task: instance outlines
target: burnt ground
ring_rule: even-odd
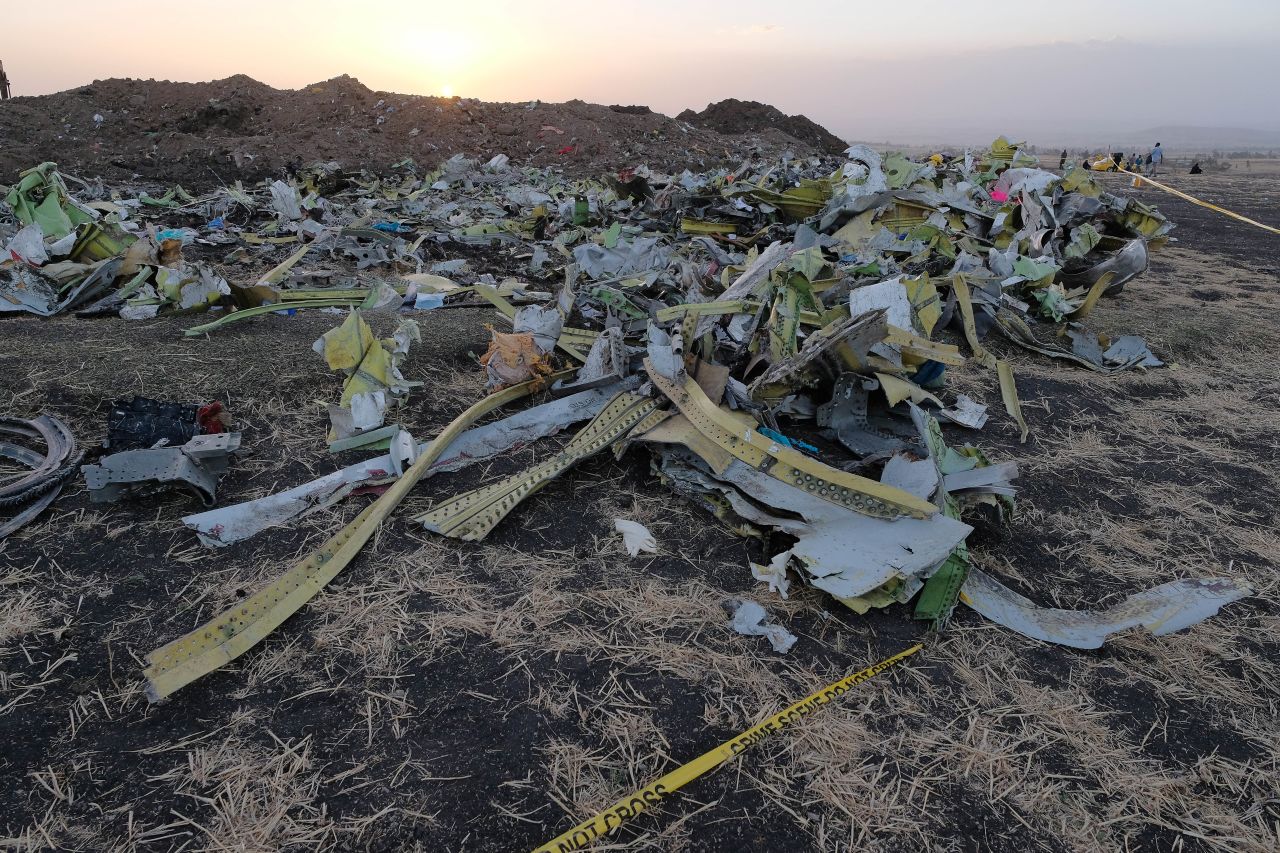
[[[495,851],[529,849],[819,686],[923,639],[925,651],[703,779],[621,832],[606,849],[693,851],[782,850],[1272,850],[1280,843],[1280,716],[1275,498],[1280,479],[1280,382],[1274,369],[1273,318],[1280,307],[1274,237],[1177,200],[1158,198],[1181,238],[1120,296],[1101,303],[1091,322],[1109,331],[1143,333],[1171,367],[1107,378],[990,342],[1014,361],[1032,438],[1020,446],[991,375],[977,366],[956,371],[950,384],[993,406],[984,431],[947,433],[1021,465],[1019,511],[1006,525],[983,524],[972,541],[976,561],[1040,603],[1089,608],[1176,577],[1247,576],[1258,592],[1203,624],[1162,639],[1131,630],[1097,651],[1070,650],[1019,637],[962,608],[944,634],[930,637],[901,605],[859,617],[811,589],[782,601],[752,581],[746,563],[762,553],[663,490],[641,451],[586,462],[522,505],[481,544],[426,535],[407,521],[431,502],[541,458],[557,444],[553,438],[488,468],[435,477],[421,485],[345,572],[259,647],[156,707],[143,699],[140,672],[145,653],[201,623],[316,546],[359,511],[367,496],[222,550],[205,550],[178,520],[197,508],[181,497],[96,507],[77,482],[36,522],[0,546],[0,844],[17,849],[127,850],[424,849]],[[43,409],[65,418],[86,445],[99,441],[109,400],[136,393],[182,400],[222,399],[237,419],[247,451],[220,484],[220,503],[259,497],[356,460],[326,453],[324,408],[340,388],[309,347],[338,318],[307,313],[259,318],[201,339],[180,336],[198,317],[145,321],[0,319],[0,410],[30,416]],[[458,309],[418,315],[425,334],[404,372],[424,382],[399,417],[418,436],[428,436],[480,395],[488,310]],[[734,594],[754,597],[801,639],[786,657],[730,630],[720,603]],[[662,554],[628,559],[610,521],[623,515],[651,526]],[[1274,182],[1203,182],[1245,213],[1277,190]]]

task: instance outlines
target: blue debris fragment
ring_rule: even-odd
[[[797,439],[789,438],[778,432],[766,427],[761,426],[756,428],[760,433],[782,445],[815,454],[819,452],[817,447]]]

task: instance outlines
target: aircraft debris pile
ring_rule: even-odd
[[[819,588],[857,612],[909,602],[916,618],[943,627],[959,602],[1023,634],[1071,646],[1096,647],[1113,631],[1140,624],[1159,635],[1199,621],[1250,590],[1234,580],[1178,581],[1138,594],[1104,613],[1040,608],[971,565],[966,541],[979,512],[998,520],[1014,510],[1016,462],[990,459],[972,440],[944,440],[943,424],[973,436],[993,422],[985,406],[946,389],[946,372],[970,359],[991,370],[1007,416],[1027,438],[1012,366],[984,343],[995,335],[1018,347],[1104,373],[1161,367],[1162,362],[1139,337],[1101,333],[1085,324],[1098,301],[1138,276],[1173,227],[1153,208],[1103,190],[1084,169],[1048,173],[1017,145],[998,138],[989,149],[919,161],[854,145],[839,162],[790,159],[704,173],[665,174],[640,166],[600,181],[566,180],[549,170],[515,167],[502,155],[482,164],[455,155],[428,173],[407,162],[400,176],[347,175],[325,165],[249,190],[236,186],[196,200],[175,189],[163,199],[78,203],[49,163],[32,172],[8,196],[16,220],[0,282],[0,305],[49,315],[92,299],[117,311],[220,309],[222,318],[187,330],[195,335],[286,307],[355,308],[315,349],[348,379],[332,416],[331,449],[386,447],[388,454],[273,495],[184,518],[207,545],[227,545],[325,506],[368,484],[392,484],[346,528],[249,600],[149,657],[150,696],[159,699],[249,649],[340,571],[418,481],[585,422],[564,445],[531,467],[462,494],[439,497],[412,522],[443,537],[481,540],[525,499],[582,460],[599,453],[647,453],[657,478],[737,533],[761,541],[762,558],[749,571],[780,596],[796,581]],[[410,387],[397,368],[418,328],[408,323],[392,339],[376,341],[360,310],[379,306],[421,312],[468,304],[492,304],[511,331],[495,331],[482,363],[492,394],[473,405],[431,442],[419,443],[387,420],[387,403]],[[234,284],[199,264],[164,265],[184,241],[143,222],[155,208],[206,220],[190,242],[225,247],[267,269],[250,285]],[[480,245],[512,275],[475,274],[467,259],[441,256]],[[756,611],[738,609],[735,626],[791,647]],[[548,400],[482,427],[474,422],[498,407],[537,394]],[[57,280],[47,268],[57,256],[78,267]],[[655,546],[632,528],[627,548],[635,554]],[[96,255],[75,252],[92,230]]]

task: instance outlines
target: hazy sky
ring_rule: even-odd
[[[426,94],[456,94],[490,100],[568,100],[646,104],[670,114],[729,96],[767,101],[790,113],[803,112],[843,136],[870,139],[1011,134],[1029,138],[1135,130],[1165,124],[1280,129],[1280,0],[1129,0],[856,2],[651,0],[645,3],[568,0],[461,2],[272,0],[169,4],[131,0],[61,0],[45,3],[9,0],[3,15],[3,29],[27,37],[0,40],[0,54],[17,94],[44,94],[107,77],[207,80],[242,73],[278,87],[295,88],[347,72],[374,89]]]

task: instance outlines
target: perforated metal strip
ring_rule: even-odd
[[[189,633],[148,654],[146,695],[155,702],[242,655],[294,613],[345,568],[409,491],[424,476],[431,465],[460,433],[489,411],[533,393],[545,380],[513,386],[479,401],[453,420],[390,488],[333,537],[266,587]],[[547,379],[569,376],[575,371],[563,371]]]
[[[517,505],[580,460],[594,454],[624,435],[655,412],[659,405],[658,401],[623,391],[616,397],[554,457],[500,481],[457,496],[415,518],[428,530],[455,538],[471,541],[482,539]]]
[[[745,418],[740,421],[731,413],[714,404],[692,378],[686,377],[682,386],[663,377],[646,358],[646,368],[651,381],[672,401],[697,429],[735,457],[783,482],[804,490],[830,502],[869,516],[892,518],[907,515],[923,518],[939,512],[936,506],[906,491],[827,466],[756,431],[754,422]]]

